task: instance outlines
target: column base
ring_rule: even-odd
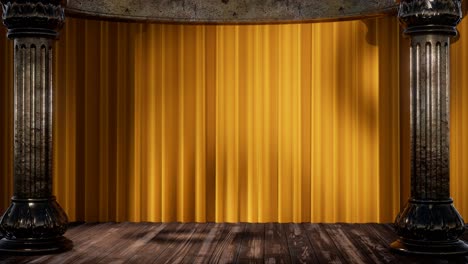
[[[0,216],[0,232],[3,237],[0,241],[0,253],[13,254],[27,254],[31,255],[40,254],[46,254],[66,251],[73,246],[72,242],[63,236],[67,228],[68,219],[65,213],[52,195],[51,197],[38,199],[24,199],[12,198],[12,203],[3,216]]]
[[[436,200],[419,200],[411,198],[408,202],[405,207],[396,218],[394,227],[399,239],[390,245],[393,250],[404,253],[424,255],[459,255],[468,254],[468,245],[459,239],[465,230],[465,225],[462,218],[454,206],[452,199]]]
[[[468,246],[465,242],[461,240],[457,240],[449,242],[442,241],[440,242],[435,241],[429,242],[414,241],[412,240],[399,239],[390,245],[391,249],[395,251],[408,254],[427,255],[463,255],[468,254]]]
[[[0,240],[0,253],[15,255],[36,255],[58,253],[70,250],[73,246],[73,242],[65,237],[60,237],[53,239],[34,239],[22,240],[10,239],[4,238]]]

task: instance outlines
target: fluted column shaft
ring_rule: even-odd
[[[410,51],[411,57],[410,62],[411,66],[410,89],[411,104],[410,108],[411,116],[410,126],[411,136],[411,197],[418,200],[424,199],[437,200],[450,199],[449,176],[450,172],[449,165],[449,108],[450,104],[449,85],[449,57],[450,37],[446,35],[436,35],[426,34],[412,37]]]
[[[53,103],[52,84],[52,48],[53,40],[45,38],[19,38],[14,41],[15,70],[14,123],[14,197],[18,199],[43,198],[49,198],[52,194],[52,111]]]

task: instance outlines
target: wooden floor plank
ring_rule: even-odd
[[[383,247],[378,244],[371,242],[375,236],[371,231],[361,228],[363,224],[339,224],[346,235],[361,253],[367,258],[369,263],[394,263],[396,260],[392,255],[388,247]]]
[[[361,252],[359,248],[349,236],[349,232],[346,232],[351,228],[349,224],[320,224],[320,228],[326,231],[329,235],[331,239],[340,253],[348,262],[355,263],[372,263],[371,259],[362,252]]]
[[[285,235],[288,243],[289,251],[292,263],[298,263],[302,264],[311,263],[317,263],[319,262],[315,252],[314,251],[312,246],[310,243],[305,230],[303,230],[302,225],[294,223],[286,225],[284,229]]]
[[[150,231],[148,225],[144,223],[139,224],[133,223],[127,223],[120,225],[114,236],[109,238],[107,245],[99,245],[95,248],[96,251],[86,255],[86,256],[74,262],[74,263],[78,264],[93,263],[108,263],[109,256],[113,258],[115,263],[118,259],[123,259],[127,256],[121,254],[127,249],[134,246],[135,243],[139,242],[142,238],[139,234],[146,234]]]
[[[288,240],[283,229],[283,225],[276,223],[268,223],[264,224],[265,234],[264,251],[264,255],[265,263],[291,264],[291,256],[288,245]],[[284,227],[287,228],[287,225]]]
[[[242,242],[237,261],[237,263],[264,263],[264,257],[265,225],[261,224],[254,223],[256,224],[248,224],[245,231],[244,238]]]
[[[101,236],[105,232],[109,231],[113,226],[117,226],[119,224],[112,222],[105,223],[91,223],[73,227],[64,235],[73,241],[73,247],[70,251],[56,255],[47,255],[36,258],[26,263],[34,264],[39,263],[65,263],[65,262],[75,258],[82,252],[86,252],[89,247],[87,247],[87,242],[92,243],[92,241]],[[99,243],[99,240],[94,242]],[[61,258],[57,258],[58,255]]]
[[[192,242],[195,243],[197,242],[196,238],[196,234],[205,229],[205,225],[196,223],[188,223],[190,224],[185,224],[184,228],[179,231],[179,232],[169,239],[169,246],[160,254],[156,257],[152,263],[163,264],[181,263],[183,259],[189,251]]]
[[[145,223],[143,229],[139,230],[139,233],[132,234],[127,238],[134,241],[127,246],[127,247],[119,251],[114,253],[115,259],[124,259],[127,263],[132,256],[133,256],[141,249],[146,245],[155,237],[165,228],[167,224],[165,223],[154,224],[150,223]]]
[[[188,223],[95,223],[72,226],[67,233],[67,237],[73,240],[75,246],[72,250],[61,254],[41,256],[14,256],[0,255],[0,263],[48,263],[134,263],[138,264],[149,263],[343,263],[435,263],[468,263],[468,257],[427,257],[398,254],[390,250],[389,244],[398,238],[390,224],[289,224],[267,223],[268,224]],[[462,237],[468,239],[468,233]]]
[[[111,255],[120,248],[127,242],[125,236],[132,233],[137,232],[138,229],[143,227],[143,225],[134,224],[126,222],[116,225],[112,232],[105,235],[106,243],[98,243],[93,245],[93,250],[85,253],[87,254],[81,254],[76,258],[74,258],[71,262],[75,264],[94,263],[98,263],[102,260]]]
[[[179,232],[184,232],[186,229],[186,224],[177,223],[169,223],[161,230],[148,240],[147,244],[145,245],[135,252],[133,256],[131,256],[127,259],[127,263],[151,263],[163,252],[168,248],[171,243],[174,243],[174,236],[177,236]]]
[[[303,228],[307,231],[307,235],[317,257],[318,263],[332,263],[336,264],[339,263],[347,263],[343,257],[330,236],[327,231],[323,229],[323,225],[317,224],[302,224]]]
[[[383,263],[400,263],[398,255],[390,251],[389,244],[376,234],[373,230],[371,224],[361,224],[356,227],[358,231],[352,230],[352,236],[361,243],[366,252],[373,252],[369,254],[373,255]],[[360,232],[364,232],[367,236],[359,236]]]
[[[88,230],[92,230],[94,228],[99,228],[99,223],[77,224],[73,223],[65,234],[66,237],[71,240],[75,243],[81,239],[84,239],[84,231]],[[14,263],[18,264],[33,263],[47,263],[47,260],[55,257],[55,255],[46,255],[42,256],[38,256],[33,259],[29,257],[19,256],[14,257],[10,257],[10,259],[14,259]],[[0,254],[0,260],[3,264],[3,258]],[[7,255],[3,257],[8,257]]]
[[[206,223],[206,226],[201,235],[198,242],[193,244],[189,251],[182,261],[182,263],[193,264],[197,264],[204,263],[211,255],[219,240],[223,228],[223,224]]]
[[[102,245],[108,245],[107,243],[109,242],[111,237],[116,234],[116,233],[122,224],[113,223],[109,223],[101,226],[91,232],[84,230],[85,236],[84,240],[76,241],[74,243],[80,246],[75,246],[72,250],[63,254],[63,258],[52,258],[48,260],[50,264],[72,263],[77,261],[83,257],[83,255],[87,255],[95,251],[96,248]]]
[[[245,229],[248,224],[240,223],[238,224],[225,224],[220,237],[216,238],[218,239],[217,245],[206,263],[235,263],[237,260],[242,242],[244,238]]]

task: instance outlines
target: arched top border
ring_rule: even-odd
[[[396,15],[398,4],[395,0],[378,0],[374,1],[366,0],[67,0],[65,9],[67,16],[86,18],[142,22],[198,24],[258,24],[311,22],[349,20],[390,15]]]

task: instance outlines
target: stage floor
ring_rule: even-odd
[[[70,251],[56,255],[34,256],[10,256],[0,255],[0,263],[136,263],[140,264],[155,263],[468,263],[468,257],[447,258],[408,256],[391,252],[388,245],[397,238],[390,224],[281,224],[274,223],[256,224],[170,223],[85,223],[72,225],[65,236],[74,241],[74,248]],[[462,238],[468,241],[468,232]]]

